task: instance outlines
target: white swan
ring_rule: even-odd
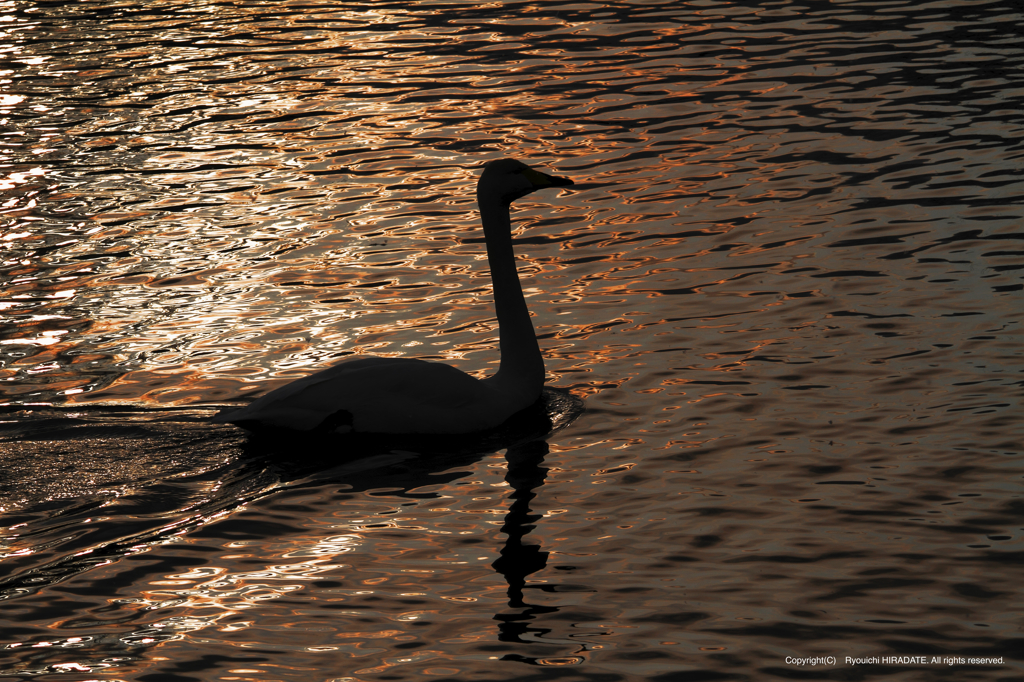
[[[347,359],[334,366],[276,389],[242,408],[224,411],[215,416],[213,422],[236,424],[248,430],[284,429],[318,433],[462,434],[479,432],[498,426],[514,414],[532,405],[540,397],[545,375],[544,364],[517,273],[511,235],[510,204],[514,200],[541,188],[573,185],[571,180],[542,173],[516,160],[504,159],[487,163],[477,185],[477,198],[486,242],[500,341],[500,366],[493,376],[480,380],[446,364],[407,358],[362,357]]]

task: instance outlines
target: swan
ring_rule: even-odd
[[[481,380],[447,364],[410,358],[358,357],[345,359],[332,367],[280,387],[241,408],[224,410],[212,419],[217,423],[231,423],[253,432],[286,430],[316,434],[469,434],[493,429],[540,399],[545,376],[544,363],[516,269],[511,232],[510,202],[542,188],[574,185],[570,179],[544,173],[512,158],[485,163],[476,190],[493,288],[494,303],[499,329],[500,365],[494,375]]]

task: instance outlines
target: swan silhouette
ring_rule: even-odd
[[[494,375],[481,380],[444,363],[408,358],[360,357],[347,359],[329,368],[271,391],[245,407],[223,411],[214,417],[213,422],[232,423],[250,431],[285,430],[323,434],[339,433],[422,434],[469,434],[494,428],[540,399],[545,376],[544,363],[517,273],[511,233],[510,202],[539,189],[575,184],[570,179],[549,175],[510,158],[487,162],[475,189],[485,238],[500,340],[500,366]]]

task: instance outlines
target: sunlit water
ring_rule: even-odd
[[[1020,574],[1024,520],[1020,434],[1024,123],[1024,16],[1012,0],[536,3],[267,1],[37,2],[0,2],[2,150],[2,416],[0,678],[62,673],[78,680],[523,680],[1018,679],[1022,673]],[[497,335],[472,189],[482,162],[510,155],[575,179],[576,186],[520,200],[514,214],[521,274],[547,363],[549,383],[585,400],[586,414],[541,442],[428,455],[411,448],[254,447],[237,428],[205,423],[217,404],[241,401],[354,353],[439,358],[471,372],[494,370]],[[928,656],[928,663],[847,664],[844,657]],[[1002,663],[946,665],[947,656],[1002,658]],[[786,659],[836,656],[812,668]]]

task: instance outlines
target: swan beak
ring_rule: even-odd
[[[563,177],[550,175],[531,168],[527,168],[521,171],[521,174],[529,180],[536,190],[549,187],[568,186],[575,184],[571,179]]]

